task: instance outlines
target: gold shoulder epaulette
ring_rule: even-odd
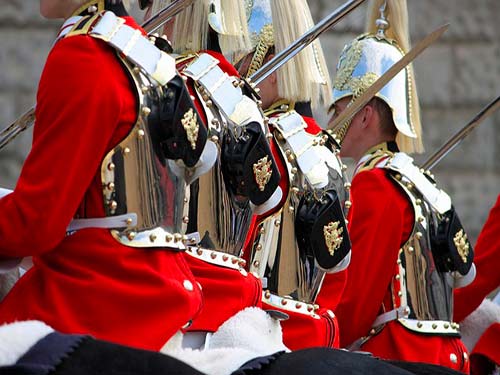
[[[91,27],[95,22],[99,16],[99,14],[95,14],[97,15],[89,16],[85,16],[75,23],[71,29],[64,37],[66,38],[72,36],[88,34],[89,31]]]
[[[199,56],[199,54],[197,53],[184,53],[186,54],[182,54],[175,57],[176,66],[178,67],[195,58]]]
[[[269,107],[269,108],[264,111],[264,115],[268,117],[271,117],[277,114],[284,113],[286,113],[292,110],[294,110],[295,106],[295,102],[291,102],[285,99],[284,99],[275,103]]]
[[[379,164],[383,159],[390,157],[394,155],[393,153],[387,150],[377,150],[371,155],[370,156],[367,161],[366,161],[357,169],[357,173],[374,169],[378,163]]]

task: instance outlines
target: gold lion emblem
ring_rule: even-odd
[[[337,222],[331,222],[327,225],[325,225],[323,229],[325,241],[329,252],[332,257],[335,251],[339,248],[343,240],[343,236],[341,235],[343,231],[342,227],[339,228],[340,222],[336,221]]]
[[[455,245],[462,260],[465,264],[467,261],[467,257],[469,253],[469,245],[467,237],[462,228],[461,230],[456,233],[453,240]]]
[[[264,191],[266,185],[269,181],[271,177],[272,173],[271,166],[273,161],[269,160],[268,162],[268,155],[263,158],[259,159],[257,163],[253,164],[253,169],[256,181],[259,187],[260,191]]]
[[[199,129],[199,125],[196,117],[194,112],[191,107],[184,115],[181,122],[186,132],[188,141],[189,141],[193,150],[197,149],[196,148],[196,142],[198,137]]]

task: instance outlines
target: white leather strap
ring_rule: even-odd
[[[396,320],[400,318],[407,318],[409,314],[409,307],[405,306],[401,306],[401,307],[392,310],[382,314],[378,316],[375,320],[372,325],[373,328],[391,321]]]
[[[136,29],[124,24],[124,19],[116,16],[113,12],[103,12],[102,16],[92,29],[89,35],[104,40],[119,51],[161,85],[165,84],[173,78],[177,74],[176,69],[175,59],[159,49]]]
[[[118,228],[131,226],[132,227],[137,225],[137,215],[134,213],[130,213],[128,214],[98,218],[73,219],[70,223],[67,229],[67,232],[75,231],[86,228]]]
[[[438,188],[431,182],[425,176],[413,162],[413,159],[405,153],[397,152],[385,167],[399,173],[415,186],[415,187],[423,196],[427,203],[428,203],[439,213],[443,214],[451,209],[451,199],[445,192]]]
[[[317,148],[322,146],[315,146],[316,137],[306,132],[306,125],[301,115],[292,110],[287,113],[271,119],[271,122],[287,142],[287,146],[294,154],[297,162],[297,166],[307,179],[310,184],[316,188],[321,188],[327,185],[329,179],[328,172],[328,167],[322,157],[322,155]]]

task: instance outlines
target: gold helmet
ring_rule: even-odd
[[[345,97],[351,97],[353,101],[358,97],[405,54],[409,50],[408,19],[406,0],[372,0],[368,16],[367,33],[356,38],[344,47],[338,62],[333,92],[333,103]],[[420,115],[419,105],[411,64],[399,73],[375,95],[385,102],[391,109],[394,124],[398,131],[397,142],[402,150],[409,153],[422,151]],[[349,121],[334,130],[342,141],[346,133],[349,125]]]
[[[269,51],[274,47],[274,53],[279,53],[285,49],[314,25],[310,11],[306,0],[245,0],[247,14],[248,26],[254,52],[247,75],[250,76],[262,66]],[[316,40],[286,64],[277,71],[278,83],[278,92],[281,98],[297,101],[310,101],[314,107],[322,102],[329,103],[331,96],[329,75],[321,46],[318,40]]]
[[[222,53],[228,58],[236,54],[244,53],[250,50],[250,42],[247,30],[244,5],[243,0],[197,0],[175,17],[171,39],[174,52],[179,53],[199,52],[210,48],[210,30],[216,31],[218,38],[218,43]],[[155,14],[172,2],[172,0],[154,0],[152,6],[151,13]]]

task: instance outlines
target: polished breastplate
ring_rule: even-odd
[[[334,270],[319,263],[314,246],[308,247],[301,245],[302,230],[299,217],[301,208],[304,202],[316,202],[319,208],[329,198],[326,193],[335,194],[339,202],[340,212],[321,227],[321,232],[316,232],[316,236],[307,239],[308,242],[318,241],[318,248],[324,247],[328,257],[334,255],[342,245],[350,246],[344,215],[350,205],[349,196],[349,184],[343,174],[345,168],[329,146],[330,140],[326,134],[311,135],[305,131],[306,125],[302,117],[293,110],[287,111],[271,118],[270,122],[273,127],[277,148],[288,174],[289,184],[289,191],[282,207],[272,215],[262,220],[259,224],[251,255],[250,271],[254,272],[262,278],[264,288],[263,301],[284,309],[313,314],[315,308],[313,304],[320,290],[325,274]]]
[[[237,78],[228,75],[220,69],[218,60],[208,54],[201,54],[180,71],[192,84],[199,101],[204,108],[209,132],[209,139],[217,146],[217,155],[213,168],[190,185],[186,192],[186,210],[189,216],[188,232],[195,232],[199,234],[199,242],[188,250],[188,253],[210,263],[240,269],[245,265],[241,257],[244,242],[248,235],[252,216],[256,207],[247,196],[239,195],[231,185],[231,176],[226,167],[231,163],[225,160],[225,148],[233,139],[245,143],[248,132],[247,126],[252,123],[259,128],[258,131],[264,133],[267,127],[264,123],[263,114],[255,101],[244,94]],[[254,163],[254,181],[259,182],[259,171]],[[275,161],[265,157],[267,163],[264,169]],[[260,187],[263,192],[267,183],[264,179]],[[272,199],[279,201],[280,196]]]
[[[183,235],[188,216],[185,211],[186,175],[199,173],[203,151],[206,145],[206,133],[199,126],[200,120],[181,78],[177,74],[174,59],[156,46],[138,30],[126,25],[124,19],[118,17],[111,12],[105,11],[94,16],[79,18],[66,37],[84,34],[102,40],[117,51],[117,55],[130,78],[137,95],[137,121],[125,138],[104,156],[100,169],[105,218],[88,218],[72,220],[69,231],[92,227],[108,228],[115,239],[126,246],[144,248],[167,247],[171,249],[184,250],[187,242],[197,240]],[[173,141],[179,145],[177,151],[167,147]]]
[[[413,207],[415,220],[410,237],[399,251],[395,274],[391,282],[394,310],[403,308],[405,312],[399,316],[397,320],[408,329],[422,333],[435,334],[458,335],[458,324],[452,322],[453,316],[453,283],[451,275],[447,272],[442,272],[437,269],[431,246],[431,233],[436,231],[439,220],[439,215],[450,209],[451,202],[447,194],[433,186],[422,173],[416,170],[414,166],[406,162],[407,155],[399,153],[391,157],[385,167],[391,171],[391,176],[408,198]],[[398,160],[405,160],[405,165],[398,164]]]

